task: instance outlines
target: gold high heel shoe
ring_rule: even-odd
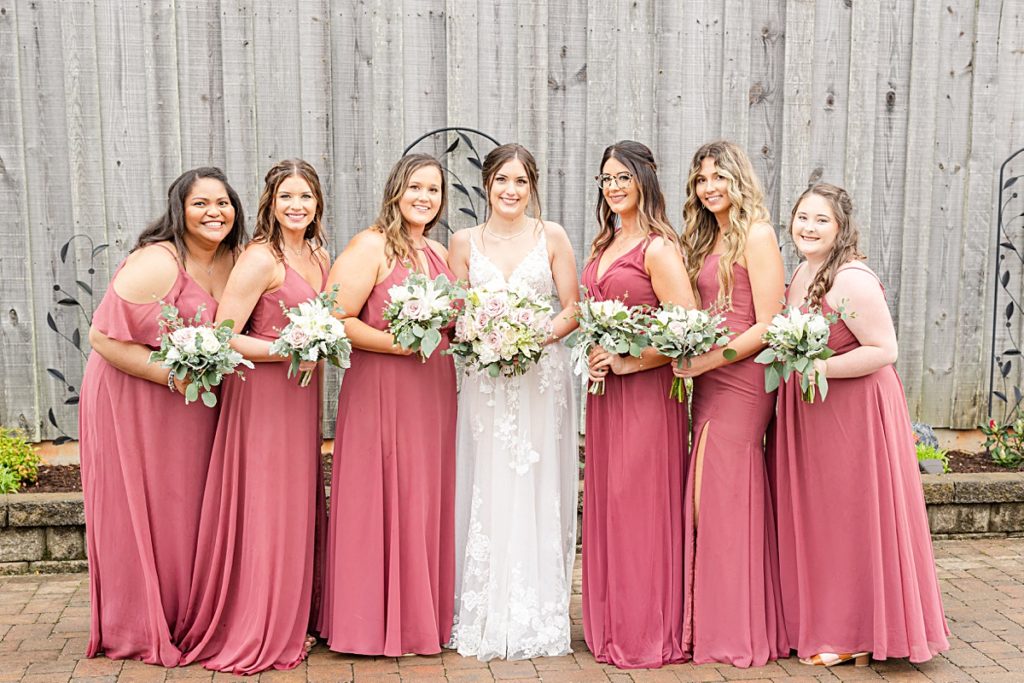
[[[840,664],[853,660],[856,667],[864,667],[869,665],[870,661],[870,653],[866,652],[834,654],[834,653],[823,652],[815,655],[810,658],[799,658],[801,663],[807,665],[831,667]]]

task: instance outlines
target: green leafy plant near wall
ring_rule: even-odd
[[[22,430],[4,427],[0,427],[0,493],[14,493],[18,491],[22,483],[31,483],[36,481],[41,460],[33,447],[27,440],[27,436]]]

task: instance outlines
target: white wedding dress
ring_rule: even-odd
[[[571,653],[569,605],[576,540],[578,480],[578,442],[576,412],[573,408],[568,351],[561,343],[548,345],[540,360],[521,377],[495,379],[474,370],[463,376],[458,402],[456,520],[456,583],[455,616],[451,646],[466,657],[518,659]],[[557,307],[557,298],[551,272],[544,233],[508,279],[508,284],[526,284]],[[472,235],[468,277],[472,286],[506,282],[503,274],[479,249]]]

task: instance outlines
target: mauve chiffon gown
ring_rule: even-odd
[[[168,387],[123,373],[93,351],[89,358],[81,387],[79,421],[81,473],[84,496],[91,604],[90,637],[86,653],[89,658],[101,653],[112,659],[135,659],[164,666],[176,666],[180,658],[173,631],[187,604],[205,480],[219,412],[199,402],[186,405],[182,394],[169,392]],[[159,348],[161,302],[137,304],[121,299],[110,285],[94,314],[93,326],[111,339]],[[192,318],[203,305],[202,319],[209,321],[216,315],[217,302],[181,268],[175,283],[163,300],[177,307],[183,319]]]
[[[182,663],[200,662],[206,669],[241,674],[296,667],[305,657],[304,643],[314,607],[314,548],[318,524],[325,522],[320,470],[319,380],[301,388],[297,377],[287,378],[287,362],[264,362],[244,371],[244,382],[236,375],[228,375],[222,383],[221,412],[212,453],[202,515],[192,589],[181,641]],[[319,292],[288,265],[281,288],[262,294],[251,313],[246,333],[258,339],[273,340],[288,323],[280,304],[290,308],[315,297]],[[321,283],[326,282],[326,272],[321,267]]]
[[[779,390],[774,458],[782,595],[788,633],[801,658],[825,652],[840,653],[870,651],[875,659],[906,658],[919,663],[949,648],[924,499],[907,406],[901,382],[892,364],[860,378],[830,379],[827,399],[804,404],[798,382],[784,383]],[[856,349],[860,343],[841,319],[832,324],[829,345],[837,355]],[[822,307],[827,313],[832,309],[825,300]]]
[[[654,668],[685,659],[682,647],[683,585],[683,523],[682,498],[687,427],[687,406],[667,397],[674,379],[670,364],[624,376],[607,374],[604,395],[588,395],[586,411],[582,567],[582,599],[585,640],[596,660],[623,668]],[[599,253],[585,267],[581,277],[590,297],[599,300],[618,299],[628,305],[660,305],[644,266],[647,240],[609,264],[605,273],[598,277]]]
[[[764,366],[754,362],[753,355],[695,377],[692,405],[693,439],[684,504],[686,533],[684,646],[695,663],[721,662],[740,667],[761,666],[771,659],[788,656],[789,644],[783,621],[774,522],[763,441],[774,411],[775,394],[764,392]],[[756,323],[752,292],[746,268],[734,265],[731,307],[723,311],[731,334],[738,335]],[[700,298],[706,307],[717,301],[719,290],[717,275],[719,254],[708,255],[696,281]],[[706,435],[698,510],[695,516],[694,498],[698,456],[702,435]]]
[[[402,356],[353,349],[351,367],[345,372],[338,400],[324,594],[320,631],[333,651],[369,655],[436,654],[449,641],[453,619],[455,557],[454,532],[456,396],[455,372],[452,357],[441,353],[448,345],[447,338],[424,364],[418,354]],[[397,263],[389,277],[374,286],[358,318],[375,329],[388,329],[381,312],[389,302],[388,288],[405,280],[409,270]],[[424,250],[431,278],[441,274],[454,279],[444,260],[428,247]]]

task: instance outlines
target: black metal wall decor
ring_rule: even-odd
[[[437,155],[448,178],[452,190],[449,194],[448,215],[440,221],[450,234],[460,227],[470,227],[484,220],[487,208],[487,196],[481,184],[482,160],[488,149],[501,144],[491,135],[473,128],[454,126],[436,129],[423,134],[405,148],[403,155],[410,153],[419,145],[432,142],[438,148],[445,143],[444,150]],[[461,225],[465,220],[462,215],[472,219],[472,223]]]
[[[1024,400],[1024,392],[1021,387],[1022,367],[1021,318],[1024,313],[1021,297],[1024,292],[1024,201],[1020,192],[1024,189],[1024,147],[1009,156],[1000,166],[995,243],[995,283],[993,296],[991,356],[988,403],[988,416],[1003,425],[1011,418]],[[1000,402],[1002,409],[1001,417],[994,416],[995,400]]]

